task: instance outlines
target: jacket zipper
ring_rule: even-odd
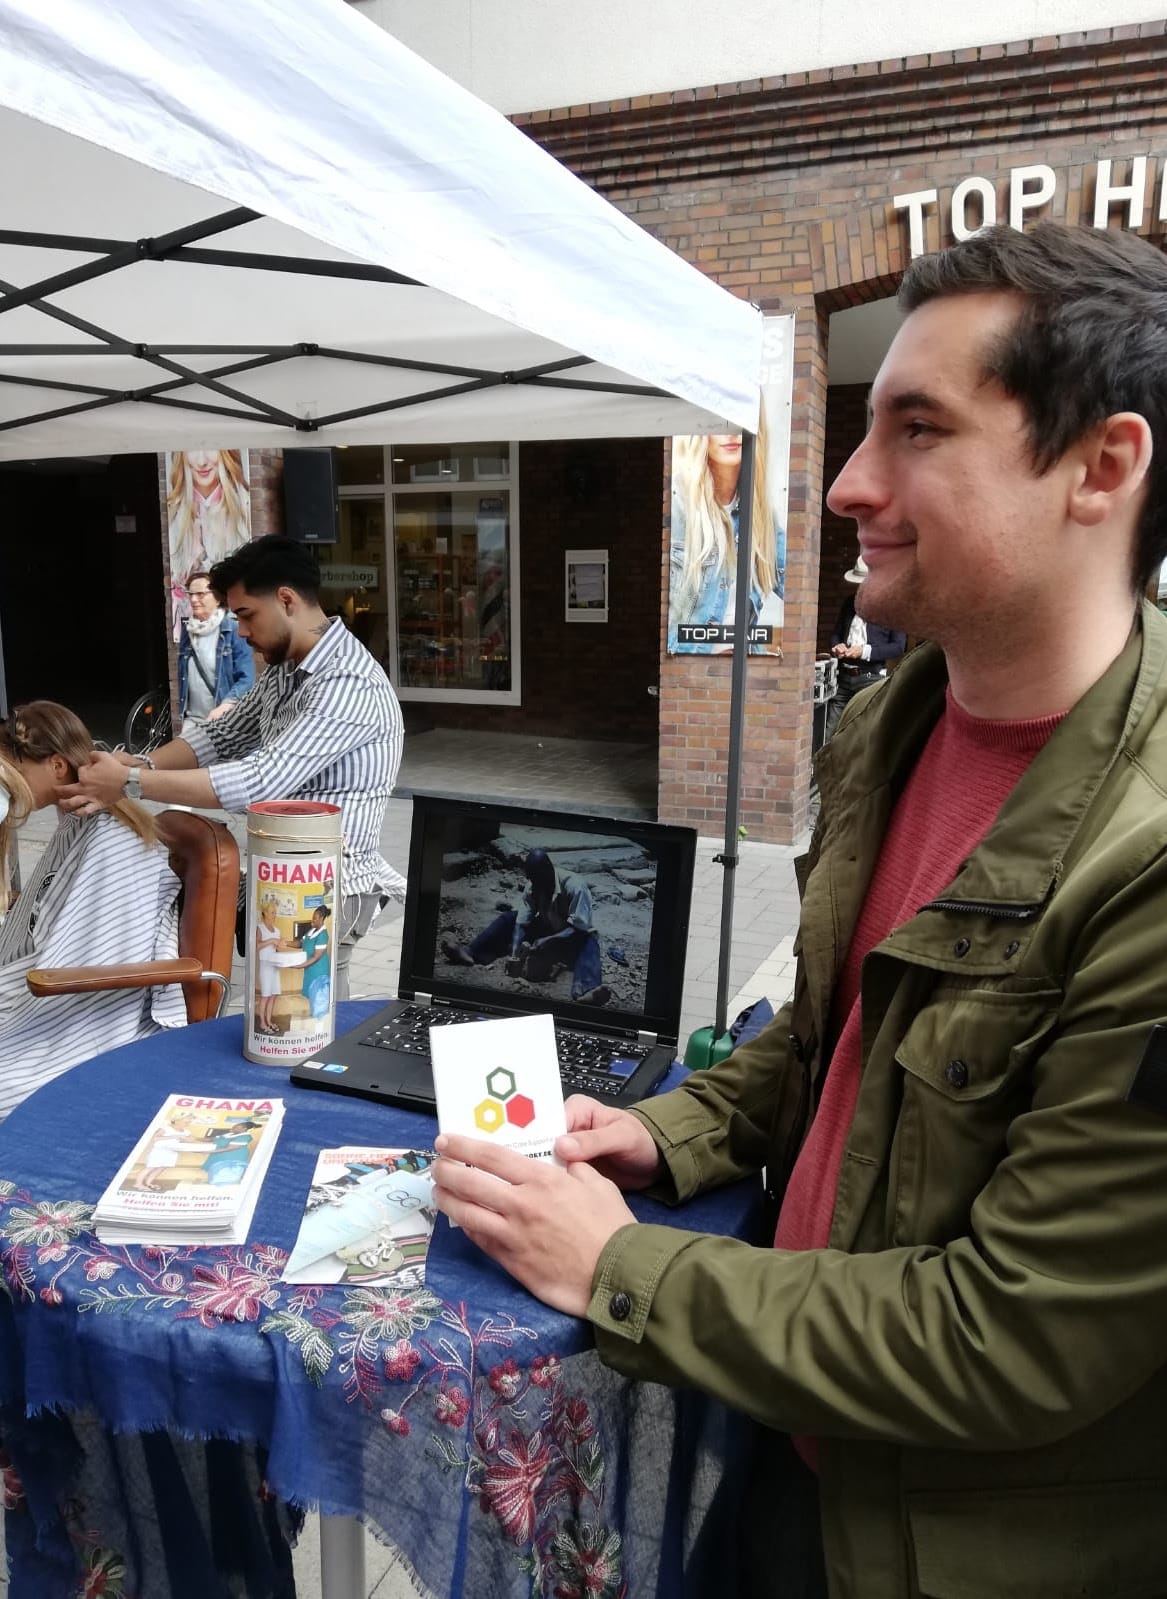
[[[997,918],[1024,921],[1035,919],[1040,913],[1043,907],[1042,903],[1019,905],[1003,905],[996,903],[956,900],[942,900],[938,899],[923,905],[922,910],[948,910],[962,913],[979,914]]]

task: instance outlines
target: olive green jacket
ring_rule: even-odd
[[[589,1309],[602,1359],[634,1377],[700,1388],[776,1428],[820,1437],[823,1530],[832,1599],[1164,1599],[1167,1584],[1167,1052],[1151,1029],[1167,1016],[1167,622],[1147,606],[1123,654],[1057,727],[947,891],[870,952],[862,968],[863,1074],[827,1249],[793,1254],[651,1224],[621,1228],[601,1255]],[[891,679],[855,700],[819,762],[823,815],[802,868],[801,952],[793,1001],[754,1042],[640,1111],[663,1153],[675,1201],[764,1166],[784,1178],[806,1129],[835,987],[893,805],[943,707],[946,678],[942,654],[930,645],[913,652]]]

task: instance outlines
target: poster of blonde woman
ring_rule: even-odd
[[[174,638],[178,641],[182,622],[191,614],[186,588],[192,573],[206,571],[251,537],[251,513],[247,450],[202,450],[170,453],[167,457],[167,506]]]
[[[740,433],[674,437],[672,451],[669,621],[667,647],[670,654],[730,653],[733,647],[742,447]],[[784,607],[790,424],[793,370],[793,317],[766,318],[761,383],[762,405],[757,439],[752,507],[752,543],[749,654],[780,656]]]

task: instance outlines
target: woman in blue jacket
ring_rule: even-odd
[[[189,578],[188,591],[192,615],[183,621],[178,656],[179,701],[183,729],[223,715],[254,683],[254,668],[251,648],[240,638],[234,617],[218,606],[206,573],[198,572]]]

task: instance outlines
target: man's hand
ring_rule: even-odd
[[[840,644],[833,646],[832,653],[839,658],[851,660],[863,660],[863,645],[854,645]]]
[[[128,765],[138,764],[131,759],[128,763],[112,753],[92,751],[87,764],[79,768],[77,784],[63,785],[58,791],[58,799],[62,809],[75,814],[89,815],[111,807],[123,798]]]
[[[575,1095],[565,1102],[568,1132],[556,1141],[556,1155],[570,1166],[580,1162],[591,1163],[598,1173],[616,1183],[620,1188],[633,1191],[648,1187],[659,1173],[662,1163],[659,1150],[643,1122],[629,1113],[585,1096]]]
[[[607,1242],[622,1226],[636,1222],[616,1187],[581,1160],[565,1169],[480,1140],[442,1134],[435,1143],[441,1157],[432,1168],[437,1207],[536,1297],[563,1313],[581,1317],[586,1313],[597,1263]]]
[[[232,700],[228,699],[212,709],[208,714],[207,721],[218,719],[233,709],[236,702]]]

